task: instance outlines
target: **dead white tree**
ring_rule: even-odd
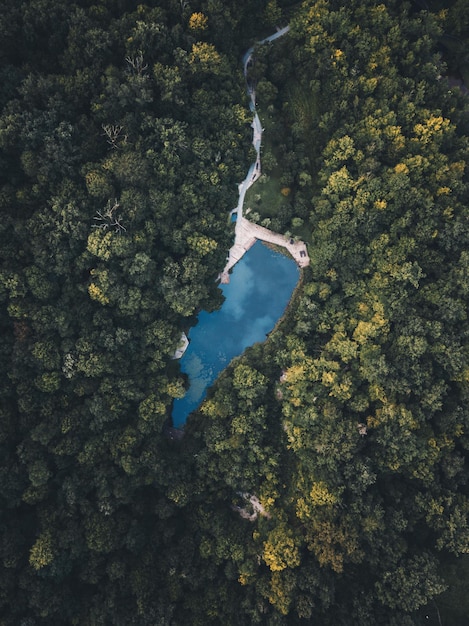
[[[139,54],[135,56],[129,56],[125,57],[125,59],[132,71],[138,75],[142,75],[148,68],[148,64],[144,62],[143,54],[140,51]]]
[[[92,225],[92,228],[98,228],[102,230],[107,230],[112,227],[116,233],[121,234],[127,230],[125,226],[121,222],[122,216],[115,217],[114,213],[120,206],[116,198],[114,203],[111,207],[111,201],[108,201],[108,206],[104,212],[98,211],[97,210],[97,214],[93,219],[99,223],[97,223]]]
[[[118,141],[120,137],[121,133],[124,127],[120,125],[102,124],[102,128],[104,132],[103,134],[107,137],[107,143],[114,149],[118,149]],[[127,138],[127,134],[120,138],[125,142]]]

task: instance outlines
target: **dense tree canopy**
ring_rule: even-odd
[[[215,36],[217,20],[227,23],[232,10],[221,3],[205,3],[197,19],[184,3],[152,3],[162,7],[129,3],[64,3],[36,1],[7,4],[2,14],[2,72],[6,78],[0,120],[1,154],[2,262],[0,280],[2,343],[1,425],[2,429],[2,567],[0,601],[7,623],[16,624],[30,616],[44,623],[131,623],[135,615],[154,624],[169,610],[156,592],[168,570],[171,554],[157,558],[175,531],[174,505],[167,492],[178,481],[163,430],[173,398],[183,394],[183,381],[170,359],[182,331],[199,309],[219,306],[221,299],[214,281],[230,243],[225,211],[235,205],[235,183],[243,176],[246,144],[242,81],[231,77],[237,70],[238,43]]]
[[[301,216],[310,228],[311,266],[287,320],[261,353],[245,357],[258,378],[270,383],[255,385],[255,405],[236,384],[238,365],[221,378],[212,396],[203,405],[195,429],[205,434],[197,459],[204,486],[212,475],[214,507],[231,497],[235,503],[240,491],[258,494],[271,517],[260,518],[250,540],[243,539],[243,557],[224,556],[238,570],[238,580],[258,598],[256,621],[264,613],[284,616],[287,624],[316,619],[323,624],[418,623],[417,610],[446,588],[440,567],[450,554],[460,555],[468,552],[467,419],[468,178],[467,103],[458,89],[450,90],[437,46],[445,18],[397,4],[305,2],[292,20],[290,37],[260,54],[264,65],[260,71],[273,86],[269,114],[290,131],[290,138],[271,144],[277,161],[290,164],[290,214]],[[219,621],[227,620],[220,605]]]
[[[0,605],[4,624],[309,624],[405,625],[428,623],[420,610],[454,581],[459,556],[469,552],[468,432],[469,158],[469,99],[446,79],[448,71],[464,74],[445,38],[453,32],[462,46],[469,36],[464,0],[450,3],[446,10],[416,2],[309,0],[297,4],[279,0],[167,2],[88,1],[8,0],[0,16],[0,210],[0,371]],[[183,395],[186,382],[172,356],[182,333],[195,322],[197,311],[219,307],[223,299],[215,281],[232,240],[227,218],[249,161],[249,114],[240,61],[244,49],[289,20],[289,35],[254,50],[256,61],[250,71],[266,130],[263,179],[250,200],[268,227],[308,240],[310,260],[283,321],[263,345],[254,346],[223,373],[198,411],[190,417],[180,444],[168,436],[172,400]]]

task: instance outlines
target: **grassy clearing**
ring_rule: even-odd
[[[310,89],[306,89],[305,86],[298,82],[290,82],[287,86],[287,94],[290,107],[291,113],[295,121],[305,133],[312,134],[314,131],[315,125],[319,115],[319,107],[318,94]]]
[[[449,589],[438,598],[437,602],[440,607],[440,612],[445,619],[444,623],[454,626],[462,626],[468,623],[469,609],[469,555],[463,555],[451,563],[444,566],[444,576],[449,584]]]
[[[263,175],[247,192],[245,202],[246,211],[257,212],[260,216],[260,221],[267,218],[271,219],[277,217],[282,208],[289,204],[290,198],[282,193],[283,186],[280,181],[282,176],[282,168],[281,163],[282,157],[278,148],[279,138],[284,130],[281,119],[271,109],[265,111],[260,108],[259,114],[264,130],[262,141],[261,158],[265,157],[262,163]],[[273,160],[265,155],[271,155],[275,161],[274,165],[268,162]]]
[[[448,66],[458,73],[461,77],[466,86],[469,86],[469,49],[465,41],[456,37],[452,37],[448,35],[443,35],[440,40],[441,44],[445,47],[448,52]]]
[[[449,585],[448,590],[436,597],[434,601],[425,606],[419,611],[419,615],[424,617],[428,626],[467,626],[468,622],[469,608],[469,555],[463,555],[457,558],[450,557],[447,563],[443,564],[442,569],[443,576]]]
[[[296,170],[297,164],[291,162],[291,146],[297,142],[300,155],[309,159],[312,164],[317,156],[316,126],[319,114],[319,94],[308,86],[303,85],[298,81],[292,79],[280,89],[276,106],[272,105],[263,108],[261,101],[258,113],[264,129],[261,154],[263,175],[247,192],[245,202],[245,215],[258,223],[278,232],[287,232],[300,239],[308,241],[311,235],[310,229],[307,224],[300,224],[295,212],[295,186],[288,182],[290,177],[297,176],[300,172]],[[284,162],[288,155],[290,150],[290,165]],[[281,112],[279,102],[284,103]]]
[[[247,216],[249,208],[251,212],[256,212],[260,214],[261,219],[277,217],[282,206],[286,204],[286,198],[281,192],[282,187],[280,183],[279,177],[277,172],[272,172],[271,175],[264,175],[247,191],[245,203]]]

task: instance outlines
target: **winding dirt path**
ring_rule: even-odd
[[[239,184],[239,194],[238,205],[231,213],[237,213],[237,218],[235,228],[235,240],[229,251],[226,264],[218,278],[223,285],[230,282],[229,272],[248,250],[259,240],[285,247],[300,267],[306,267],[310,262],[306,244],[301,241],[297,241],[253,223],[243,217],[243,207],[246,192],[261,175],[261,164],[260,151],[262,140],[263,128],[255,106],[256,96],[254,87],[250,85],[247,76],[248,68],[252,60],[254,47],[251,47],[245,54],[243,58],[243,70],[247,86],[247,90],[250,97],[250,108],[254,115],[251,125],[253,129],[253,145],[256,151],[256,161],[251,165],[243,182]],[[289,25],[257,43],[261,44],[270,42],[286,34],[289,30]]]

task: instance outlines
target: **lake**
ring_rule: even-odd
[[[189,376],[190,386],[185,396],[174,401],[172,416],[174,427],[180,427],[184,425],[189,414],[201,404],[207,389],[234,357],[239,355],[248,347],[258,342],[263,342],[278,320],[283,314],[299,278],[299,271],[297,265],[291,258],[275,252],[258,241],[234,267],[229,284],[220,286],[226,299],[220,310],[211,313],[201,312],[198,317],[198,324],[191,329],[189,334],[190,344],[181,360],[181,371]]]

